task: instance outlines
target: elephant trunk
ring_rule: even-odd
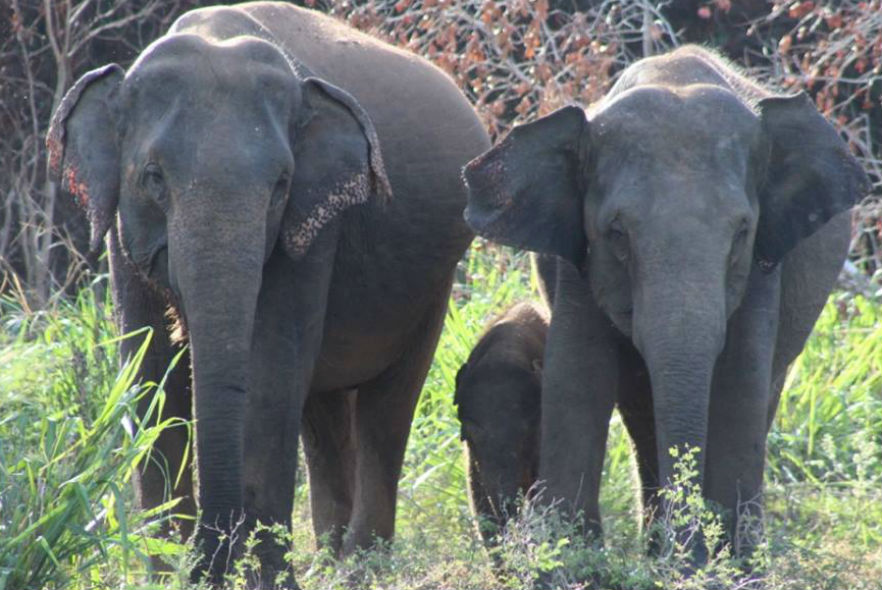
[[[682,453],[687,447],[696,449],[697,484],[703,481],[711,382],[716,361],[725,340],[725,299],[722,276],[718,286],[706,276],[689,281],[689,277],[666,278],[654,283],[657,287],[650,292],[643,292],[635,299],[634,318],[634,340],[646,363],[652,386],[659,465],[659,482],[663,487],[673,482],[676,460],[669,451],[675,447]]]
[[[219,532],[230,533],[242,516],[244,424],[252,335],[265,251],[265,224],[258,220],[242,220],[235,214],[225,215],[215,209],[210,219],[199,220],[196,214],[189,213],[185,229],[169,228],[169,266],[173,284],[181,298],[191,349],[197,440],[197,459],[199,483],[199,504],[202,511],[200,534],[204,555],[211,556],[217,547]]]

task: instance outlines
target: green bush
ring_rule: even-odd
[[[164,400],[161,384],[135,384],[134,379],[151,337],[146,329],[128,336],[144,340],[134,357],[121,371],[116,368],[116,338],[111,336],[103,302],[95,301],[94,290],[86,289],[73,304],[62,303],[55,311],[30,314],[8,298],[3,303],[4,330],[2,337],[0,388],[0,503],[0,589],[83,587],[112,578],[128,580],[131,561],[147,563],[146,547],[160,551],[163,545],[146,534],[156,520],[155,515],[132,512],[130,480],[136,464],[147,454],[159,431],[174,424],[165,421],[150,427],[141,427],[134,408],[144,396],[154,396],[146,418],[157,413]]]

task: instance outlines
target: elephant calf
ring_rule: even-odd
[[[849,243],[849,209],[869,190],[868,176],[806,94],[781,95],[754,83],[716,55],[700,47],[687,46],[665,55],[644,59],[627,68],[605,98],[586,111],[571,105],[515,130],[493,148],[467,165],[465,173],[470,193],[465,219],[476,232],[497,242],[557,256],[557,279],[542,382],[540,477],[547,487],[542,497],[583,515],[587,530],[600,534],[598,496],[610,415],[616,403],[636,446],[645,502],[650,511],[658,505],[658,488],[669,485],[676,471],[672,448],[698,448],[696,478],[705,496],[725,509],[730,535],[760,515],[766,436],[777,406],[786,369],[801,351],[841,268]]]
[[[487,545],[492,544],[495,535],[515,512],[517,496],[525,496],[538,476],[541,384],[541,370],[548,327],[548,313],[535,303],[520,303],[510,308],[500,317],[493,321],[457,374],[455,399],[467,456],[470,498],[473,510],[479,521],[479,530]]]

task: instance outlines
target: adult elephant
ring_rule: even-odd
[[[291,524],[298,437],[302,419],[316,535],[328,534],[334,549],[349,551],[392,536],[398,480],[414,407],[439,337],[455,265],[473,236],[461,218],[467,195],[459,174],[463,164],[489,147],[488,136],[465,98],[446,75],[425,61],[351,29],[326,16],[286,4],[259,2],[197,10],[180,17],[165,35],[148,47],[126,73],[115,63],[85,74],[71,89],[56,112],[48,137],[51,172],[87,207],[93,250],[107,237],[114,294],[121,332],[152,325],[155,337],[139,375],[143,381],[159,381],[177,347],[168,334],[167,307],[172,309],[189,345],[189,353],[169,379],[163,417],[191,418],[191,377],[195,406],[200,522],[196,530],[203,557],[198,569],[217,583],[226,569],[229,533],[241,538],[258,522]],[[165,431],[155,445],[162,459],[143,466],[138,488],[144,507],[158,506],[170,486],[188,512],[195,512],[190,465],[181,465],[187,439],[182,429]],[[258,547],[264,581],[287,569],[281,546],[264,539]],[[122,357],[129,357],[138,343],[123,341]]]
[[[822,118],[806,95],[781,96],[756,85],[708,50],[689,46],[631,65],[604,99],[587,111],[569,106],[533,123],[516,128],[500,144],[468,165],[464,173],[471,193],[465,219],[476,232],[498,242],[558,256],[555,299],[543,373],[540,478],[546,485],[545,499],[564,499],[568,509],[583,511],[588,530],[600,533],[598,497],[609,418],[616,402],[636,447],[646,508],[658,505],[658,489],[670,483],[675,472],[671,447],[699,449],[696,476],[705,496],[726,508],[731,536],[744,515],[759,515],[767,432],[778,402],[786,368],[801,351],[841,267],[849,242],[849,209],[868,189],[867,177],[831,125]]]

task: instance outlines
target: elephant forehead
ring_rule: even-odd
[[[761,128],[759,119],[751,106],[727,89],[707,84],[695,84],[682,87],[646,86],[638,87],[623,93],[597,111],[591,121],[593,134],[600,140],[628,144],[660,144],[672,149],[701,144],[703,148],[715,144],[725,147],[738,141],[749,143]]]
[[[210,41],[193,34],[177,34],[164,37],[147,48],[127,73],[126,84],[129,90],[136,93],[149,93],[152,99],[171,98],[182,93],[199,94],[217,94],[220,89],[226,94],[239,94],[256,98],[300,102],[300,91],[292,66],[284,54],[269,42],[250,36],[243,36],[221,41]]]
[[[471,367],[461,379],[459,400],[464,412],[476,418],[484,414],[490,417],[503,413],[530,413],[538,403],[540,394],[537,382],[529,369],[516,362],[509,361],[480,362],[476,367]]]
[[[637,164],[644,172],[652,171],[664,175],[674,174],[684,179],[710,174],[716,177],[742,181],[750,154],[761,137],[761,124],[751,108],[727,90],[703,85],[675,91],[662,87],[641,88],[630,91],[597,113],[591,122],[592,144],[598,163],[598,173],[601,178],[618,175],[621,170]]]

